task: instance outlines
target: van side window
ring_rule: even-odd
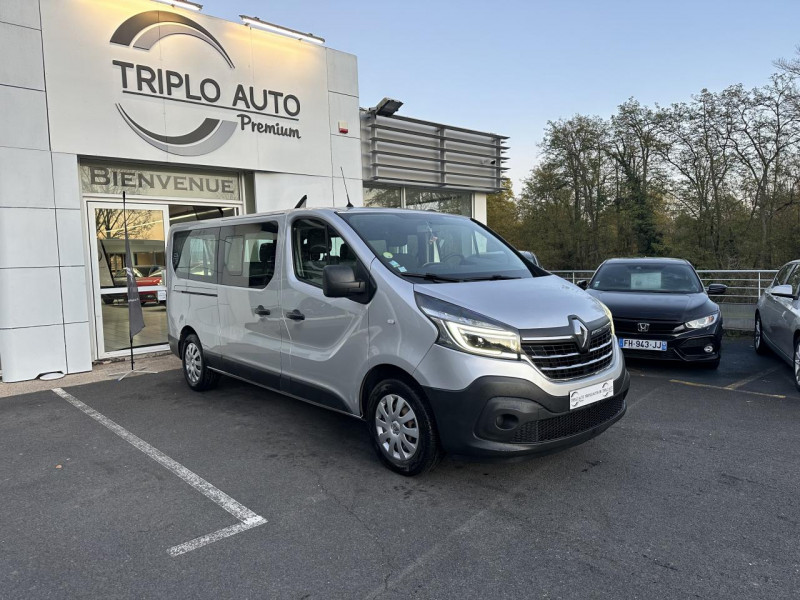
[[[172,260],[176,275],[181,278],[212,283],[217,283],[217,271],[216,267],[218,238],[219,228],[208,228],[176,233],[173,242],[173,253]]]
[[[292,247],[294,270],[298,279],[318,287],[322,287],[322,273],[325,266],[333,264],[345,264],[353,266],[357,265],[357,259],[347,243],[343,239],[333,228],[321,221],[313,219],[299,219],[292,224]]]
[[[224,228],[221,238],[223,259],[222,264],[221,283],[225,285],[263,289],[272,280],[275,270],[278,241],[278,223],[273,221],[253,223]]]

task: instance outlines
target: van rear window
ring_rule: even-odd
[[[176,275],[181,278],[212,283],[217,283],[217,252],[219,228],[207,228],[175,233],[173,241],[172,264]]]

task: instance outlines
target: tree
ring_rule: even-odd
[[[507,177],[502,179],[502,188],[499,192],[487,195],[487,225],[516,247],[522,249],[526,249],[519,235],[519,223],[517,206],[511,182]]]

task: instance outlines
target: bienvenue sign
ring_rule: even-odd
[[[230,174],[210,171],[178,171],[161,168],[140,168],[97,163],[82,163],[80,168],[82,189],[84,193],[106,194],[120,196],[124,190],[128,196],[163,197],[233,201],[240,201],[240,189],[238,176]]]

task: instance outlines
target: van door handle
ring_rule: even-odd
[[[257,315],[262,316],[267,316],[271,314],[270,310],[263,307],[263,305],[260,305],[254,309],[254,313]]]
[[[305,315],[295,308],[294,310],[290,311],[285,314],[286,317],[292,320],[301,321],[305,319]]]

